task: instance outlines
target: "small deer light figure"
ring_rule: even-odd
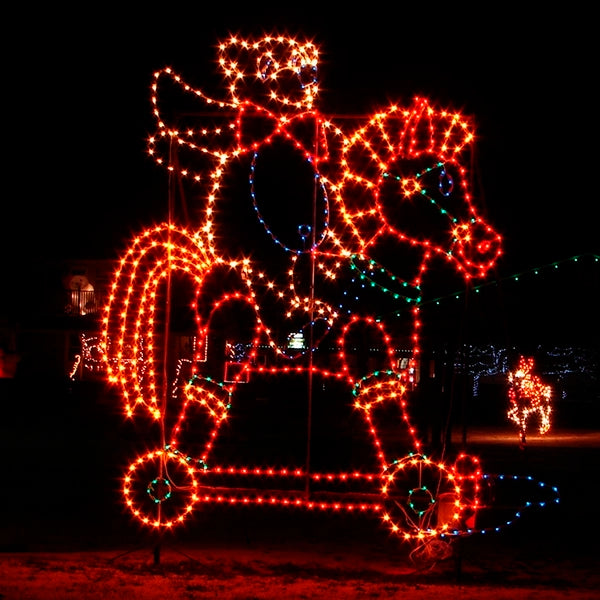
[[[545,434],[550,428],[550,417],[552,410],[551,402],[552,392],[552,387],[543,383],[537,375],[533,374],[534,364],[534,359],[521,356],[516,370],[508,373],[510,407],[508,411],[508,418],[519,427],[520,443],[523,448],[526,442],[526,433],[528,420],[532,414],[538,413],[539,419],[539,434]]]

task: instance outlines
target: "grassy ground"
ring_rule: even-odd
[[[186,528],[159,540],[138,527],[122,507],[120,493],[122,453],[118,412],[105,405],[85,404],[83,398],[40,386],[17,406],[4,404],[0,435],[4,489],[0,499],[4,521],[0,531],[0,599],[60,599],[211,598],[262,599],[301,598],[407,598],[480,598],[520,600],[532,598],[585,600],[598,597],[600,554],[596,544],[600,528],[595,510],[600,459],[599,425],[583,416],[580,428],[563,429],[559,422],[550,437],[529,436],[526,450],[519,449],[516,436],[507,423],[495,428],[471,428],[468,433],[468,449],[482,458],[486,472],[510,475],[531,475],[535,480],[558,487],[560,502],[515,513],[502,507],[502,495],[495,494],[496,506],[482,514],[478,526],[488,522],[501,530],[474,534],[451,544],[446,553],[431,551],[419,557],[385,530],[374,517],[251,507],[204,506]],[[460,429],[454,443],[462,442]],[[505,515],[514,517],[508,526]]]

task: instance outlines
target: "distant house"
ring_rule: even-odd
[[[0,317],[0,378],[11,378],[28,376],[58,378],[69,377],[76,355],[81,354],[81,335],[91,336],[99,333],[101,311],[107,296],[115,262],[108,260],[78,260],[50,261],[39,260],[30,272],[22,273],[17,283],[11,291],[11,299],[2,310]]]

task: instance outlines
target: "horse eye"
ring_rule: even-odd
[[[441,194],[447,197],[452,193],[454,183],[452,178],[445,168],[442,168],[439,176],[438,185],[439,190]]]

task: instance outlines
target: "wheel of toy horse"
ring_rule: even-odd
[[[195,477],[195,469],[190,459],[177,451],[166,449],[152,450],[136,459],[128,468],[124,478],[123,491],[125,502],[132,514],[143,523],[161,529],[170,529],[181,523],[192,514],[194,506],[198,500],[197,491],[198,483]]]
[[[439,464],[420,454],[410,454],[389,465],[381,475],[381,490],[384,506],[383,520],[393,533],[406,540],[420,541],[436,538],[455,529],[461,521],[462,506],[457,502],[459,491],[453,476],[444,465]]]

